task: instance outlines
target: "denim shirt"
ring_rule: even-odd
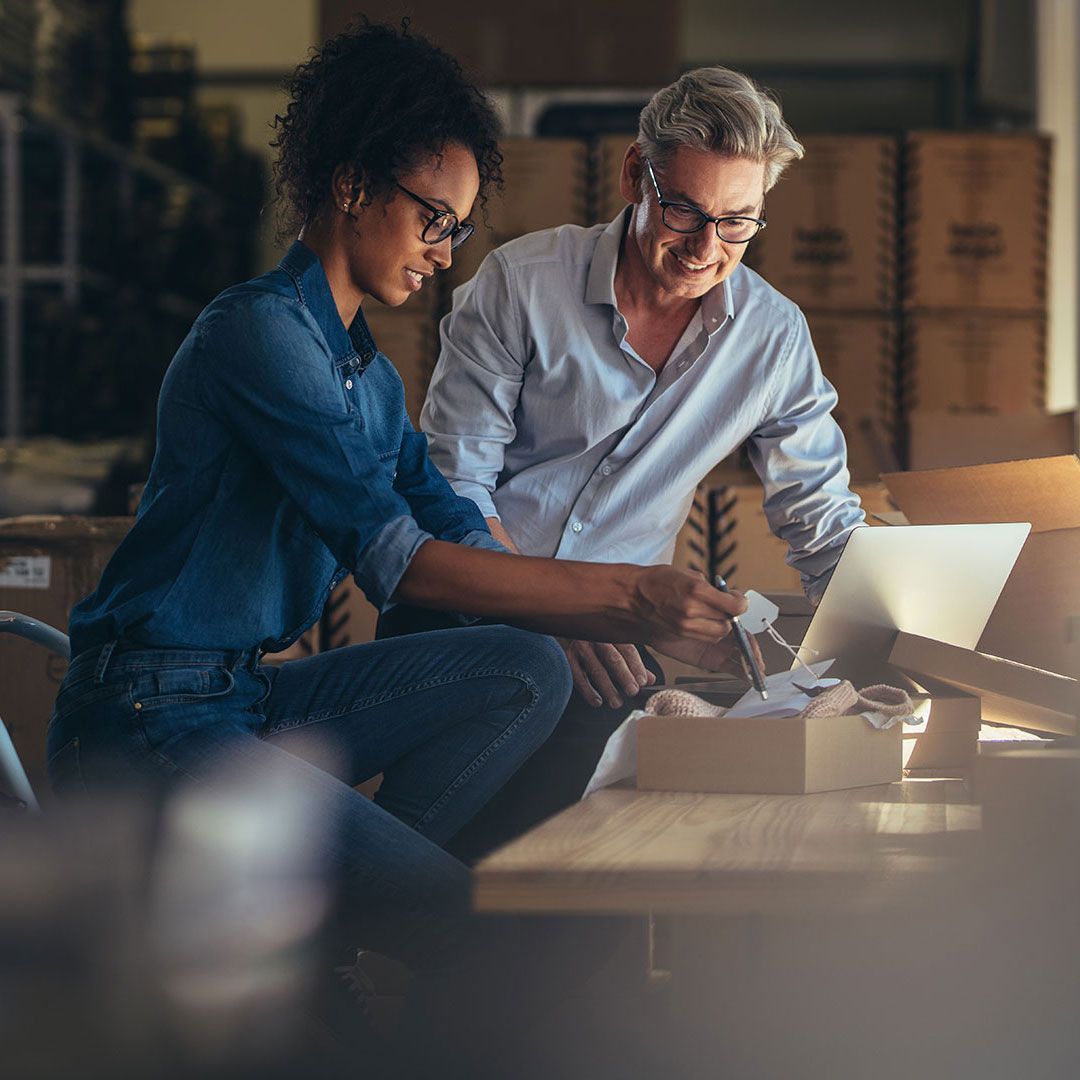
[[[317,255],[297,241],[274,271],[224,291],[201,313],[167,370],[159,399],[156,454],[133,527],[107,565],[97,589],[72,610],[70,629],[74,654],[116,638],[142,646],[280,650],[317,620],[331,591],[350,571],[372,604],[385,608],[417,549],[432,537],[500,551],[475,503],[455,494],[428,457],[426,437],[414,430],[406,414],[402,381],[388,358],[378,351],[361,312],[346,332]]]

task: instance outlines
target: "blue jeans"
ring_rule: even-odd
[[[48,737],[50,781],[60,794],[76,791],[106,794],[134,786],[190,781],[207,788],[231,785],[237,775],[272,777],[290,787],[319,829],[314,839],[337,901],[334,925],[340,949],[369,948],[401,959],[415,971],[437,973],[456,967],[471,944],[469,871],[442,848],[514,774],[553,730],[571,691],[569,668],[555,640],[506,626],[462,628],[344,648],[275,667],[260,664],[254,652],[141,649],[110,644],[81,654],[72,663],[60,690]],[[381,772],[385,777],[373,803],[352,787]]]

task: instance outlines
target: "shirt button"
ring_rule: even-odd
[[[583,523],[576,521],[572,523],[571,528],[574,533],[580,533],[583,528]]]
[[[612,467],[605,463],[602,467],[601,471],[604,476],[610,475],[612,471]]]
[[[351,379],[347,379],[345,385],[347,389],[351,390],[353,387],[353,380]]]

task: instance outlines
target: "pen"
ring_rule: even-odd
[[[738,616],[730,616],[736,641],[750,674],[752,683],[763,700],[767,700],[768,696],[764,676],[759,667],[753,652],[747,632],[742,626]],[[720,591],[726,593],[730,591],[724,578],[717,574],[714,578],[714,586]]]

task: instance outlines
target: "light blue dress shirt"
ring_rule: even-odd
[[[568,225],[518,238],[489,254],[472,280],[455,291],[453,309],[441,324],[441,353],[421,418],[433,461],[460,495],[473,499],[486,517],[498,517],[523,554],[594,561],[648,564],[670,562],[697,485],[719,462],[748,440],[750,459],[763,484],[765,513],[774,533],[789,544],[788,564],[798,570],[810,599],[818,599],[852,529],[865,522],[858,497],[850,491],[844,439],[831,414],[838,396],[822,373],[800,309],[744,265],[702,299],[698,312],[658,374],[627,342],[628,325],[617,306],[613,281],[629,209],[609,224],[586,228]]]

